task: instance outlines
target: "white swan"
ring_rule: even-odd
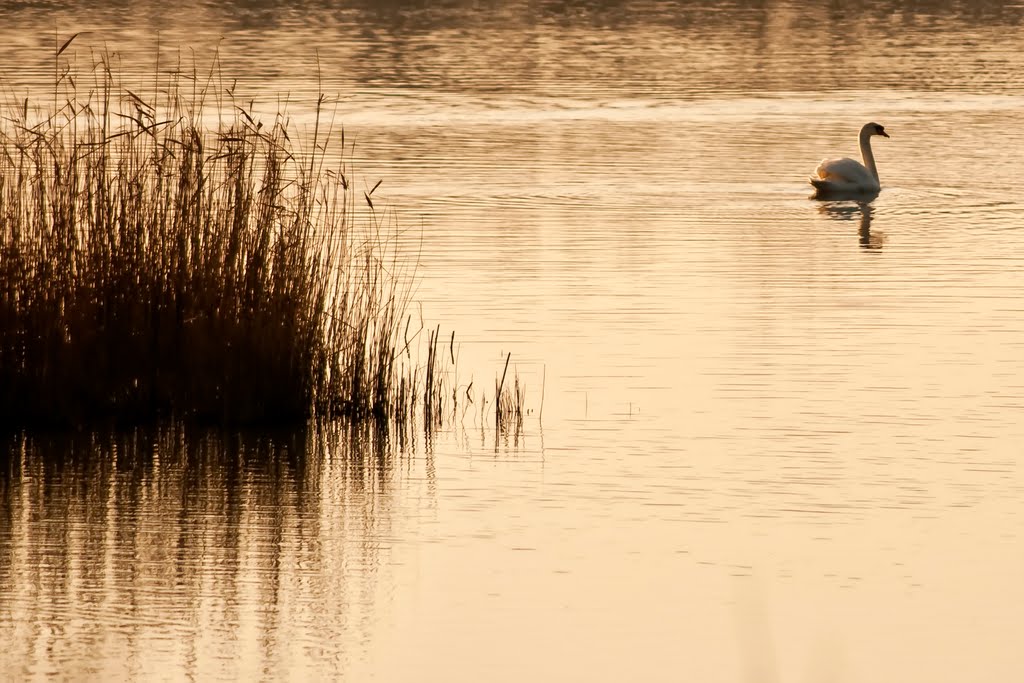
[[[880,191],[879,177],[870,144],[870,137],[874,135],[889,137],[882,126],[871,121],[863,126],[859,135],[859,145],[863,164],[853,159],[847,158],[824,160],[820,163],[813,176],[809,177],[809,182],[816,190],[816,197],[838,194],[857,194],[876,193]]]

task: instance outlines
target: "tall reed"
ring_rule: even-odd
[[[507,373],[512,354],[508,352],[500,379],[495,381],[495,422],[496,434],[507,433],[516,434],[522,430],[525,407],[525,387],[521,384],[518,372],[514,372],[512,382],[506,384]]]
[[[420,391],[411,365],[406,308],[410,277],[383,246],[382,220],[369,195],[356,198],[348,168],[335,150],[345,145],[321,94],[306,130],[297,130],[283,110],[263,121],[250,104],[238,101],[216,72],[155,75],[150,95],[125,86],[105,56],[83,78],[65,70],[56,75],[53,103],[42,112],[27,99],[8,105],[0,122],[0,424],[72,426],[104,421],[135,422],[167,417],[222,423],[289,421],[321,416],[402,420],[410,413]]]

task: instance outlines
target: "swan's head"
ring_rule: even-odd
[[[889,136],[885,131],[883,126],[873,122],[871,122],[864,125],[862,129],[862,135],[872,136],[877,135],[889,138]]]

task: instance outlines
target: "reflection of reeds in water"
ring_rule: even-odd
[[[105,56],[90,74],[57,73],[52,109],[38,115],[27,99],[7,108],[0,126],[0,422],[65,426],[100,421],[137,422],[167,415],[220,424],[303,420],[311,415],[395,419],[406,418],[421,388],[402,353],[410,276],[388,252],[385,220],[368,193],[355,197],[348,167],[328,153],[331,141],[340,138],[320,97],[312,133],[300,138],[283,110],[264,122],[247,102],[238,101],[216,72],[156,76],[151,96],[122,84]],[[367,226],[356,227],[356,207],[365,201]]]
[[[323,428],[254,435],[178,428],[118,434],[15,438],[5,445],[0,471],[0,629],[7,650],[0,658],[0,680],[26,680],[55,671],[71,679],[126,680],[153,678],[220,680],[283,679],[340,680],[372,613],[380,582],[387,581],[385,540],[395,537],[391,498],[393,480],[401,474],[391,445],[372,429]]]

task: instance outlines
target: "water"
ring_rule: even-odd
[[[384,180],[373,197],[396,212],[409,253],[418,254],[418,297],[426,322],[457,331],[460,370],[485,387],[511,351],[533,410],[521,438],[504,440],[472,409],[458,429],[402,447],[331,436],[128,435],[112,442],[15,446],[3,478],[0,514],[0,672],[10,679],[157,679],[519,680],[907,681],[1017,680],[1024,672],[1017,653],[1024,561],[1021,544],[1024,360],[1021,199],[1015,160],[1024,149],[1024,64],[1018,46],[1024,8],[995,4],[856,2],[819,10],[792,3],[464,3],[319,5],[283,10],[254,4],[90,8],[26,4],[4,11],[4,89],[13,91],[52,79],[53,22],[63,35],[84,29],[68,54],[83,63],[104,44],[120,53],[127,78],[147,82],[158,37],[165,65],[187,44],[202,56],[219,46],[223,69],[265,106],[287,91],[300,118],[316,94],[316,50],[323,90],[334,95],[365,186]],[[822,157],[856,155],[856,130],[869,119],[884,124],[892,139],[873,140],[884,191],[870,203],[811,201],[804,179]]]

